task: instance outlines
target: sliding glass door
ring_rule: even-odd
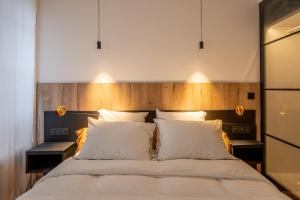
[[[266,0],[260,5],[261,21],[261,65],[262,93],[263,99],[262,103],[263,107],[263,130],[266,147],[265,149],[266,175],[278,183],[295,196],[300,198],[300,0]]]

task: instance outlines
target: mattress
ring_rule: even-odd
[[[17,199],[20,200],[103,200],[161,200],[177,199],[186,200],[285,200],[290,199],[281,193],[265,178],[256,171],[241,160],[179,160],[157,161],[139,161],[117,160],[77,160],[72,158],[65,161],[37,182],[33,188]]]

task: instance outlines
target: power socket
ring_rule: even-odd
[[[232,126],[232,133],[235,134],[250,134],[251,132],[251,127],[246,125],[236,125]]]
[[[53,136],[68,136],[69,134],[69,128],[51,128],[50,131],[50,135]]]

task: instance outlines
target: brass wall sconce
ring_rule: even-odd
[[[61,117],[65,115],[67,110],[66,109],[64,106],[60,105],[56,108],[56,114]]]
[[[243,116],[245,109],[243,105],[237,105],[235,110],[237,115],[239,116]]]

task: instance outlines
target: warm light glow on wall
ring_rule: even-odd
[[[113,83],[115,82],[111,76],[106,73],[103,72],[99,74],[94,78],[93,82],[98,83]]]
[[[203,73],[199,72],[194,72],[190,77],[188,80],[188,82],[197,83],[206,83],[210,82],[208,79]]]

